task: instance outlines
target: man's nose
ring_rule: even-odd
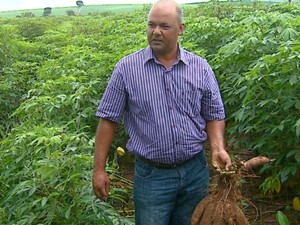
[[[161,30],[159,26],[156,26],[153,30],[153,34],[160,35],[161,34]]]

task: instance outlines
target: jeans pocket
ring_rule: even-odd
[[[141,178],[145,178],[150,177],[154,169],[154,167],[147,163],[143,162],[140,160],[136,159],[135,162],[135,175]]]
[[[207,158],[206,158],[204,150],[203,150],[199,157],[197,157],[198,162],[203,166],[201,167],[207,167],[208,165]]]

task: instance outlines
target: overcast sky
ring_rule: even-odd
[[[76,0],[1,0],[0,7],[0,11],[18,10],[21,9],[33,9],[37,8],[54,7],[76,6]],[[140,3],[138,4],[152,3],[156,1],[157,0],[82,0],[85,5],[109,4],[115,4]],[[197,0],[177,0],[178,3],[186,3],[197,2]]]

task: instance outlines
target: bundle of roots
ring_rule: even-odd
[[[259,157],[255,157],[245,162],[237,162],[230,171],[225,170],[221,168],[216,164],[214,164],[217,173],[214,177],[216,185],[217,186],[213,187],[209,195],[198,204],[193,213],[191,221],[191,225],[250,225],[246,217],[240,207],[239,204],[243,197],[240,190],[240,182],[243,177],[253,168],[259,166],[263,164],[271,161],[269,158],[260,156]]]

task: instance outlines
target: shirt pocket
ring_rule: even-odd
[[[175,103],[180,110],[187,114],[191,117],[195,117],[199,115],[201,110],[201,101],[202,95],[200,90],[179,90],[175,95]]]

